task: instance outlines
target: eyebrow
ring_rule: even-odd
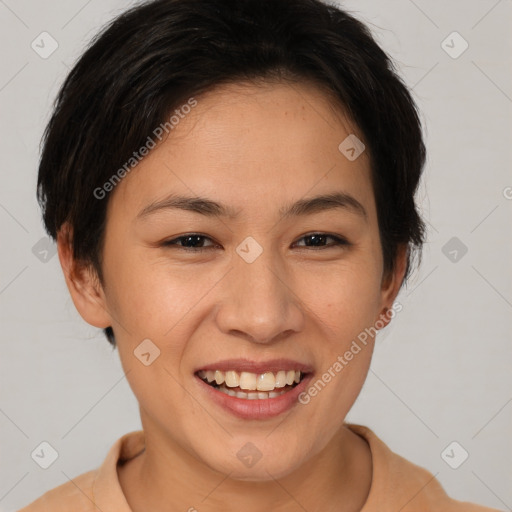
[[[304,216],[328,210],[341,209],[360,216],[368,222],[368,215],[363,205],[353,196],[345,192],[337,192],[301,199],[279,210],[280,219],[298,216]],[[203,197],[182,196],[172,194],[162,200],[151,203],[140,211],[135,219],[141,219],[157,212],[172,209],[188,211],[210,217],[223,217],[233,219],[237,217],[240,212],[231,207]]]

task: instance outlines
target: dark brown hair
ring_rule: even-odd
[[[395,268],[398,244],[407,244],[409,250],[404,284],[410,274],[412,257],[416,254],[420,256],[425,234],[425,225],[417,211],[414,198],[425,161],[425,149],[416,105],[390,59],[375,41],[366,25],[339,7],[316,0],[158,0],[142,3],[117,17],[95,37],[66,78],[56,99],[52,116],[45,130],[37,186],[37,194],[46,230],[54,240],[64,221],[72,228],[72,248],[75,259],[92,266],[103,284],[101,265],[108,195],[103,201],[93,192],[104,185],[161,124],[167,121],[170,113],[189,99],[225,83],[269,80],[310,81],[322,87],[350,117],[360,129],[370,156],[372,183],[376,202],[385,273]],[[112,346],[116,345],[112,327],[103,330]]]

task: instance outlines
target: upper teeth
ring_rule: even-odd
[[[239,387],[246,390],[273,391],[276,388],[282,388],[287,385],[291,385],[295,382],[299,384],[301,376],[301,372],[292,370],[286,371],[270,372],[266,372],[262,374],[258,374],[247,372],[228,371],[224,372],[219,370],[198,371],[199,377],[205,379],[209,382],[215,382],[219,385],[224,383],[227,387]]]

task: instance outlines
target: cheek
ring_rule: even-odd
[[[313,288],[314,292],[309,295],[309,304],[315,315],[311,318],[316,318],[323,342],[313,350],[320,367],[310,388],[313,394],[324,395],[317,405],[327,409],[332,408],[341,414],[347,413],[359,393],[364,382],[370,365],[373,349],[375,332],[374,327],[380,304],[380,296],[378,266],[373,267],[368,263],[340,268],[335,272],[330,272],[324,282],[324,286]]]
[[[210,279],[193,279],[191,272],[184,269],[166,266],[164,261],[145,259],[135,254],[130,257],[120,258],[116,264],[111,265],[112,286],[108,295],[109,304],[115,312],[117,321],[125,327],[130,336],[135,338],[146,337],[160,340],[171,335],[176,326],[194,307],[208,288]]]
[[[315,317],[319,322],[320,327],[324,326],[326,335],[331,341],[338,340],[340,350],[347,340],[354,338],[362,331],[373,324],[380,305],[380,282],[376,266],[370,262],[357,263],[356,261],[328,269],[320,273],[303,274],[300,296],[306,298],[305,303],[315,313]]]

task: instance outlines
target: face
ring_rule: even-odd
[[[123,368],[139,404],[146,435],[193,458],[198,463],[240,479],[263,480],[286,475],[320,452],[339,429],[363,384],[370,364],[374,339],[370,336],[355,350],[353,341],[380,319],[385,307],[391,307],[402,276],[383,281],[383,261],[367,153],[351,160],[337,147],[350,134],[360,134],[356,126],[333,109],[326,96],[312,85],[236,85],[224,86],[197,98],[197,105],[176,124],[169,137],[149,153],[117,186],[109,198],[103,268],[105,283],[93,301],[71,290],[78,310],[87,321],[99,327],[113,326]],[[313,198],[335,194],[337,198],[329,201]],[[254,465],[249,462],[253,456],[262,458]]]

